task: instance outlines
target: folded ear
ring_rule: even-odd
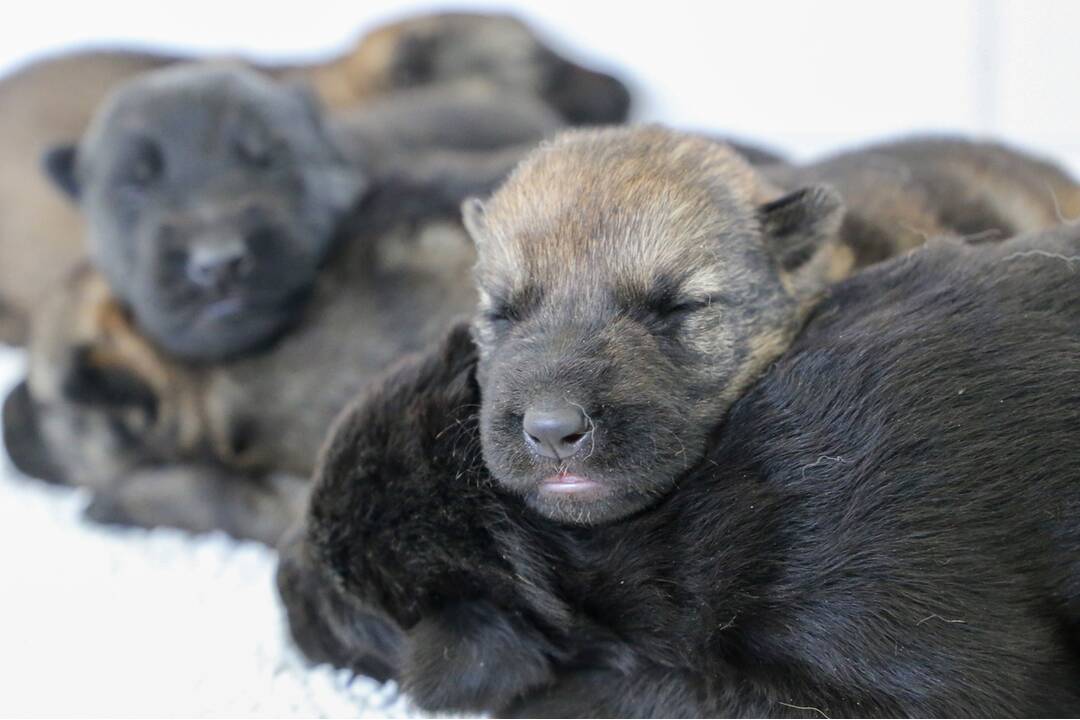
[[[788,276],[796,292],[817,293],[832,281],[839,279],[834,261],[836,255],[845,251],[838,242],[840,229],[845,215],[844,202],[838,192],[829,186],[820,185],[803,188],[759,207],[759,215],[765,238],[766,247],[775,259],[782,273]]]
[[[462,202],[461,211],[463,223],[468,233],[478,247],[485,243],[488,237],[484,204],[478,197],[469,197]]]
[[[73,144],[61,144],[48,149],[42,159],[43,170],[52,183],[72,200],[77,200],[80,192],[79,184],[76,173],[77,146]]]

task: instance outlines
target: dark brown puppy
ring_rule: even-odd
[[[41,158],[57,145],[81,138],[97,106],[113,88],[139,74],[186,60],[181,57],[134,52],[88,51],[61,55],[29,64],[0,81],[0,341],[19,344],[26,339],[28,314],[84,256],[80,217],[50,186],[40,172]],[[422,95],[427,89],[480,85],[492,93],[517,92],[537,99],[571,122],[620,122],[629,108],[629,92],[618,80],[575,64],[550,50],[531,29],[512,17],[498,15],[442,14],[412,18],[378,29],[360,39],[354,49],[339,58],[317,65],[261,68],[276,78],[299,81],[313,88],[321,103],[332,111],[355,107],[403,92]]]
[[[943,240],[842,281],[816,310],[792,347],[738,400],[689,471],[637,512],[614,522],[579,528],[537,513],[517,486],[490,475],[481,457],[477,402],[490,402],[475,379],[483,361],[461,327],[432,353],[407,363],[340,417],[319,466],[305,529],[283,555],[278,581],[301,645],[363,672],[398,627],[398,649],[383,657],[399,662],[402,685],[424,709],[530,717],[659,717],[1073,715],[1079,712],[1080,629],[1080,457],[1075,440],[1080,393],[1080,227],[1063,228],[989,247]]]
[[[540,512],[568,522],[596,523],[628,515],[669,490],[677,477],[700,457],[709,430],[721,420],[728,406],[787,348],[828,286],[864,264],[908,250],[930,233],[1034,230],[1055,220],[1054,195],[1047,189],[1041,204],[1024,169],[1041,166],[1014,152],[959,142],[880,146],[804,167],[754,170],[725,145],[656,127],[569,131],[529,156],[489,201],[466,203],[465,220],[478,247],[477,279],[481,300],[473,328],[480,351],[479,378],[485,397],[481,418],[484,454],[496,478],[516,489]],[[968,196],[978,196],[985,216],[979,226]]]

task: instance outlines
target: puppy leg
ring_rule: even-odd
[[[249,539],[273,545],[302,511],[306,495],[306,483],[294,478],[276,477],[253,478],[233,475],[217,467],[196,465],[176,465],[150,468],[137,468],[117,483],[115,489],[97,496],[87,511],[88,517],[97,522],[145,527],[174,527],[198,533],[220,530],[238,539]]]
[[[317,559],[313,557],[304,538],[304,528],[302,523],[289,533],[279,546],[280,559],[276,579],[278,592],[286,609],[292,638],[307,658],[316,664],[326,662],[381,681],[397,678],[404,635],[391,621],[354,602],[341,591]]]
[[[523,618],[512,616],[484,601],[458,603],[424,619],[410,630],[402,670],[402,687],[421,708],[436,711],[491,712],[503,707],[516,697],[554,679],[551,663],[557,649],[535,628],[530,626]]]
[[[704,695],[699,687],[685,674],[659,666],[642,666],[628,672],[616,670],[586,670],[562,675],[559,680],[514,701],[497,713],[499,717],[558,718],[574,717],[591,718],[643,718],[652,717],[685,718],[712,717],[703,702]],[[731,717],[742,713],[733,707]]]

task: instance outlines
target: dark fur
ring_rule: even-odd
[[[439,350],[404,367],[342,415],[323,457],[307,516],[307,563],[290,566],[292,577],[324,572],[331,585],[285,583],[285,601],[292,606],[330,588],[387,615],[406,631],[400,674],[407,690],[427,709],[491,711],[510,716],[1071,716],[1080,712],[1080,455],[1076,442],[1080,405],[1080,228],[1068,228],[983,248],[942,240],[838,284],[788,352],[733,407],[702,460],[649,508],[617,522],[590,527],[563,526],[541,517],[493,483],[478,452],[476,354],[460,327]]]

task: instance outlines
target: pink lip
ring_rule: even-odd
[[[557,493],[568,494],[582,492],[599,488],[600,484],[587,478],[576,475],[564,473],[546,478],[542,483],[542,487],[545,491]]]

